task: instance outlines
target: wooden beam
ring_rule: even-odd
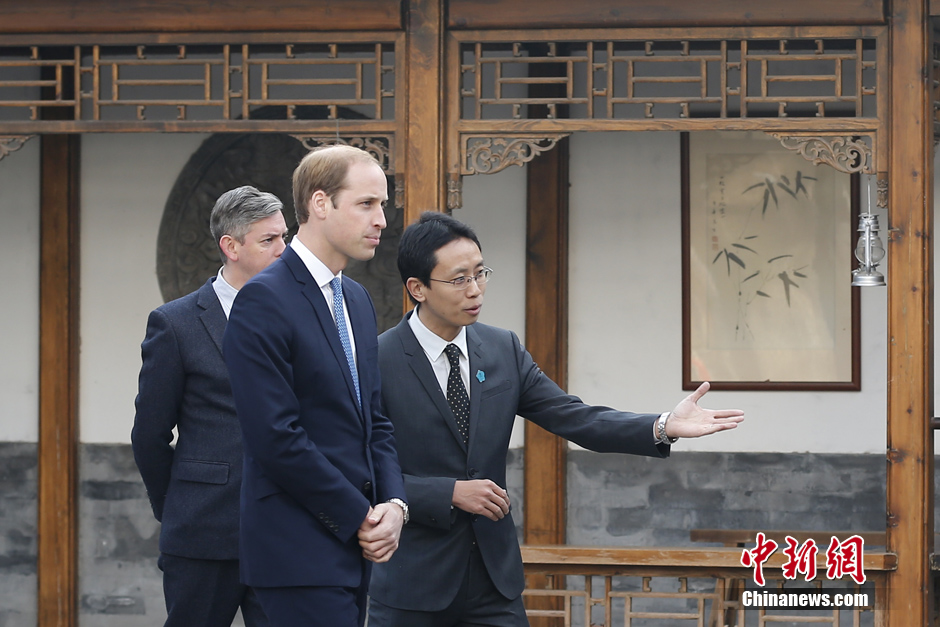
[[[41,138],[40,267],[40,366],[38,520],[38,627],[75,627],[78,623],[77,582],[77,529],[78,381],[78,278],[79,242],[78,219],[78,176],[80,136],[47,135]]]
[[[409,0],[407,15],[407,55],[408,91],[405,178],[405,197],[406,205],[404,223],[409,225],[425,210],[445,210],[445,173],[443,161],[443,95],[444,0]]]
[[[400,0],[322,0],[312,3],[307,0],[280,0],[276,3],[260,0],[215,0],[211,2],[181,2],[177,0],[58,0],[36,0],[32,2],[0,2],[0,33],[78,33],[83,32],[106,33],[132,32],[293,31],[397,30],[402,28]]]
[[[890,23],[890,111],[882,114],[889,122],[890,138],[888,204],[890,239],[888,249],[888,312],[887,533],[887,549],[898,556],[897,570],[889,574],[887,589],[887,626],[931,624],[929,555],[933,545],[933,434],[929,426],[933,408],[933,341],[932,166],[932,140],[931,93],[928,83],[930,72],[928,0],[892,0]]]
[[[728,568],[747,571],[741,564],[742,549],[738,548],[670,547],[626,547],[534,546],[524,545],[521,550],[526,570],[538,571],[540,567],[580,567],[581,572],[593,572],[590,568],[607,566],[626,570],[633,567],[656,568]],[[897,567],[898,557],[888,552],[866,552],[863,556],[864,570],[869,571],[890,571]],[[780,569],[789,559],[782,551],[777,551],[764,562],[765,569]],[[825,551],[821,551],[816,554],[817,567],[824,573],[827,565]],[[902,622],[907,627],[930,623]],[[689,577],[696,576],[690,572]]]
[[[884,2],[880,0],[830,0],[823,2],[815,0],[714,0],[707,2],[691,2],[687,0],[585,0],[577,3],[566,0],[449,0],[448,27],[455,29],[477,29],[590,28],[682,26],[713,26],[840,25],[879,24],[885,22]]]

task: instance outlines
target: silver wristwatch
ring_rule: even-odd
[[[665,431],[666,423],[672,412],[666,412],[661,414],[658,420],[656,428],[657,442],[660,443],[669,445],[674,443],[679,439],[667,436]]]
[[[403,524],[408,524],[410,517],[409,507],[406,502],[399,498],[391,498],[386,502],[398,505],[402,509],[403,513]]]

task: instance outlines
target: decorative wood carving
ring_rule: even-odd
[[[888,181],[886,173],[880,173],[877,182],[877,205],[879,208],[886,209],[888,205]]]
[[[462,207],[462,177],[458,174],[451,174],[447,182],[447,209],[450,211]]]
[[[531,136],[512,135],[501,137],[493,137],[474,135],[462,135],[462,175],[479,174],[493,174],[513,165],[521,166],[542,153],[553,148],[561,138],[566,137],[571,133],[560,133],[551,135]]]
[[[388,175],[395,175],[394,160],[394,135],[368,136],[315,136],[291,135],[296,139],[301,142],[306,149],[310,150],[325,145],[340,144],[353,146],[361,149],[373,155]]]
[[[805,159],[815,164],[825,163],[842,172],[849,173],[874,173],[873,157],[874,153],[873,147],[859,137],[847,136],[792,135],[781,133],[771,133],[772,136],[778,139],[783,147],[799,153]],[[875,140],[874,134],[868,138],[874,146]]]
[[[23,147],[27,141],[33,137],[33,135],[28,135],[26,136],[0,136],[0,160]]]
[[[394,179],[394,187],[395,185],[394,193],[395,197],[394,198],[395,207],[400,210],[404,209],[405,203],[405,181],[404,176],[396,176]]]

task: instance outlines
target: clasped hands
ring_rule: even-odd
[[[403,512],[400,506],[393,503],[381,503],[369,509],[367,516],[358,530],[358,540],[362,550],[364,558],[376,563],[387,562],[398,548],[403,520]]]

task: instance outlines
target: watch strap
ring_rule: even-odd
[[[410,517],[409,507],[406,502],[399,498],[391,498],[386,502],[398,505],[402,509],[403,515],[403,524],[408,524]]]
[[[666,412],[661,414],[657,422],[656,429],[657,442],[668,445],[675,443],[679,439],[667,436],[665,430],[667,420],[671,416],[671,412]]]

